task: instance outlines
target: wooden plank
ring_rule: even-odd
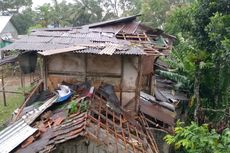
[[[107,77],[116,78],[120,78],[121,76],[120,74],[114,73],[99,73],[91,72],[87,72],[86,75],[86,77]],[[76,72],[72,71],[67,72],[61,71],[50,71],[49,70],[48,75],[64,75],[67,76],[65,75],[74,76],[76,75],[77,76],[85,76],[85,73],[83,72],[78,72],[74,71]]]

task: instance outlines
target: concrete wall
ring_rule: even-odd
[[[139,60],[138,56],[126,56],[114,55],[112,56],[100,55],[84,54],[68,53],[62,53],[64,54],[59,54],[46,57],[47,59],[46,67],[47,75],[47,84],[49,89],[52,90],[56,89],[58,84],[64,81],[71,83],[84,82],[82,81],[89,80],[93,86],[98,87],[102,82],[112,84],[115,88],[116,93],[118,97],[122,102],[122,106],[132,107],[129,109],[134,109],[134,102],[132,102],[135,98],[137,88],[136,88],[138,81],[138,64]]]

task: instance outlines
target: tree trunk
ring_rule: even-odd
[[[196,63],[196,70],[195,74],[194,89],[194,93],[196,100],[196,106],[194,112],[194,119],[198,124],[199,118],[198,118],[200,106],[200,81],[201,75],[200,77],[201,73],[200,68],[200,63],[198,63],[200,62]]]
[[[220,65],[220,60],[218,59],[217,61],[215,70],[216,74],[215,82],[214,95],[215,93],[214,98],[214,107],[212,108],[214,108],[218,107],[218,103],[219,103],[221,95],[220,97],[220,89],[221,91],[220,86],[220,77],[221,79],[220,70],[221,72]]]

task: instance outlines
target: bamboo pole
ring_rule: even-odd
[[[2,67],[2,76],[1,80],[2,84],[2,88],[3,98],[4,106],[7,106],[6,101],[5,89],[4,76],[4,70],[2,65],[1,69]]]
[[[10,93],[17,94],[23,94],[23,92],[12,91],[6,90],[0,90],[0,92]]]
[[[41,82],[40,80],[36,87],[34,87],[34,89],[32,91],[26,99],[24,103],[20,106],[18,113],[13,121],[15,122],[19,117],[22,111],[29,101],[33,95],[37,92],[40,92],[38,91],[40,87],[43,83],[42,79]]]

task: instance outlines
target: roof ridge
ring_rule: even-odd
[[[104,21],[96,23],[94,23],[87,25],[82,25],[84,26],[88,26],[86,27],[93,28],[103,26],[116,23],[127,22],[131,22],[137,19],[135,18],[142,15],[140,14],[138,14],[136,15],[126,17],[122,17],[117,19],[107,20],[109,21]]]

